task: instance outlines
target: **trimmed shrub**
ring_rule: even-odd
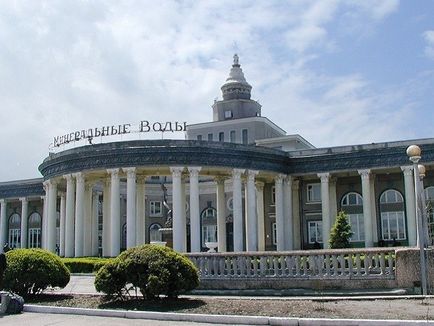
[[[161,295],[172,297],[176,297],[180,294],[196,288],[199,284],[198,270],[188,258],[176,252],[169,248],[156,245],[148,245],[132,248],[124,252],[111,262],[102,267],[96,275],[95,282],[95,287],[97,291],[102,292],[111,297],[115,296],[123,298],[131,290],[139,290],[145,299],[154,299]]]
[[[87,257],[89,258],[61,258],[62,261],[66,266],[71,273],[93,273],[97,272],[100,268],[106,264],[112,259],[108,258]]]
[[[70,273],[59,257],[48,251],[40,249],[15,249],[6,253],[7,259],[7,266],[4,277],[4,288],[25,297],[32,295],[39,294],[49,286],[62,288],[66,286],[70,279]]]

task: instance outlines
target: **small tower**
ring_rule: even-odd
[[[214,102],[213,107],[213,121],[221,121],[233,119],[238,119],[252,117],[261,115],[261,107],[259,103],[251,99],[251,91],[252,87],[246,80],[243,72],[239,63],[239,58],[237,54],[234,54],[234,61],[228,77],[221,88],[223,100]]]

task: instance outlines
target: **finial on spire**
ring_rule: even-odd
[[[237,54],[234,54],[233,58],[234,60],[234,64],[232,65],[239,65],[239,58]]]

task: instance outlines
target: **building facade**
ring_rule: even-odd
[[[215,245],[219,252],[308,249],[328,246],[329,233],[338,212],[342,210],[348,214],[353,233],[351,242],[354,247],[416,245],[415,193],[412,167],[406,155],[406,148],[412,144],[420,145],[423,155],[422,162],[427,170],[424,182],[428,202],[434,199],[434,139],[424,139],[317,149],[300,135],[290,135],[261,114],[262,109],[259,103],[251,99],[251,87],[245,78],[236,55],[229,76],[221,88],[223,100],[213,103],[213,121],[187,126],[186,140],[135,140],[82,146],[50,154],[39,167],[43,178],[0,183],[0,244],[15,248],[41,247],[66,257],[99,256],[116,256],[124,249],[145,243],[163,241],[179,252],[201,252]]]

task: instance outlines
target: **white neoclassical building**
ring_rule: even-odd
[[[308,249],[328,246],[330,230],[338,211],[343,210],[348,214],[353,233],[351,242],[354,247],[416,245],[415,193],[412,167],[405,153],[406,148],[414,143],[422,147],[422,162],[427,170],[424,182],[428,201],[434,200],[434,138],[362,145],[316,148],[299,135],[289,135],[274,123],[262,115],[261,104],[251,99],[251,85],[246,81],[236,54],[229,76],[221,88],[223,98],[212,105],[214,121],[186,126],[186,140],[136,140],[94,144],[89,140],[89,144],[49,154],[39,168],[43,178],[0,183],[0,244],[12,247],[42,247],[66,257],[99,256],[116,256],[124,249],[154,241],[163,241],[179,252],[201,252],[214,243],[219,252]],[[430,214],[428,228],[433,228]],[[122,133],[120,125],[116,133]]]

